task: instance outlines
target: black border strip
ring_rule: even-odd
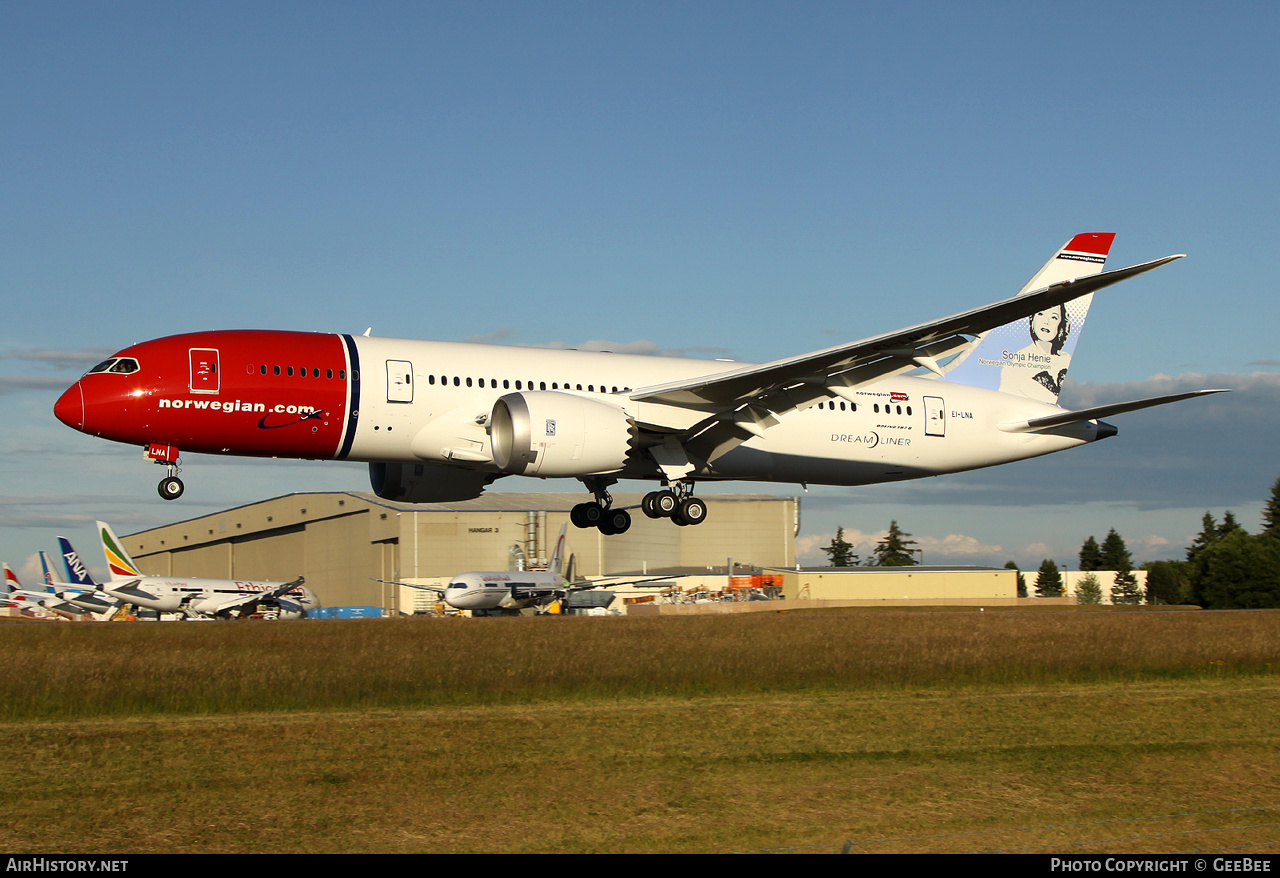
[[[360,368],[358,350],[354,338],[349,334],[343,334],[342,337],[346,346],[349,366],[346,426],[342,445],[335,459],[345,460],[350,453],[356,434],[360,403]]]

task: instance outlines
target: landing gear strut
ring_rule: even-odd
[[[597,527],[604,535],[614,535],[626,532],[631,527],[631,516],[625,509],[612,509],[613,499],[606,488],[617,480],[583,479],[584,484],[595,495],[595,500],[573,506],[569,517],[575,526],[581,528]]]
[[[670,518],[677,526],[688,526],[700,524],[706,519],[708,510],[705,502],[692,495],[693,487],[692,482],[672,481],[669,487],[645,494],[640,508],[649,519]],[[633,520],[626,510],[612,508],[613,499],[606,488],[616,480],[583,479],[584,484],[595,495],[595,500],[575,505],[570,512],[570,519],[577,528],[596,528],[606,535],[624,534],[630,527]]]

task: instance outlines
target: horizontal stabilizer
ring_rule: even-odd
[[[1099,406],[1077,411],[1065,411],[1058,414],[1000,425],[999,429],[1006,432],[1018,433],[1042,431],[1069,424],[1098,419],[1118,414],[1161,405],[1199,396],[1230,391],[1226,389],[1206,389],[1132,401]]]

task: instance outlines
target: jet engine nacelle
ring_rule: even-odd
[[[413,503],[450,502],[473,499],[481,495],[484,489],[498,477],[493,474],[441,466],[428,463],[397,463],[373,462],[369,464],[371,485],[375,494],[384,499]]]
[[[576,477],[616,472],[623,467],[633,447],[637,431],[632,418],[621,408],[610,403],[558,391],[536,391],[503,395],[495,404],[489,420],[490,441],[495,464],[505,472],[519,475],[549,477]]]

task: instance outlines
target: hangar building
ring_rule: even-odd
[[[474,570],[507,570],[520,561],[531,567],[544,565],[572,506],[583,501],[582,493],[494,493],[455,503],[410,504],[384,500],[369,492],[295,493],[122,537],[122,541],[143,570],[149,574],[287,581],[302,575],[325,607],[371,606],[390,611],[412,611],[401,605],[400,588],[377,580],[420,580]],[[725,566],[727,559],[759,567],[794,567],[800,498],[751,494],[698,496],[708,503],[708,519],[698,526],[681,527],[666,519],[650,520],[636,509],[630,531],[614,537],[568,525],[566,551],[575,557],[577,577]],[[637,507],[642,494],[614,494],[616,506]]]

